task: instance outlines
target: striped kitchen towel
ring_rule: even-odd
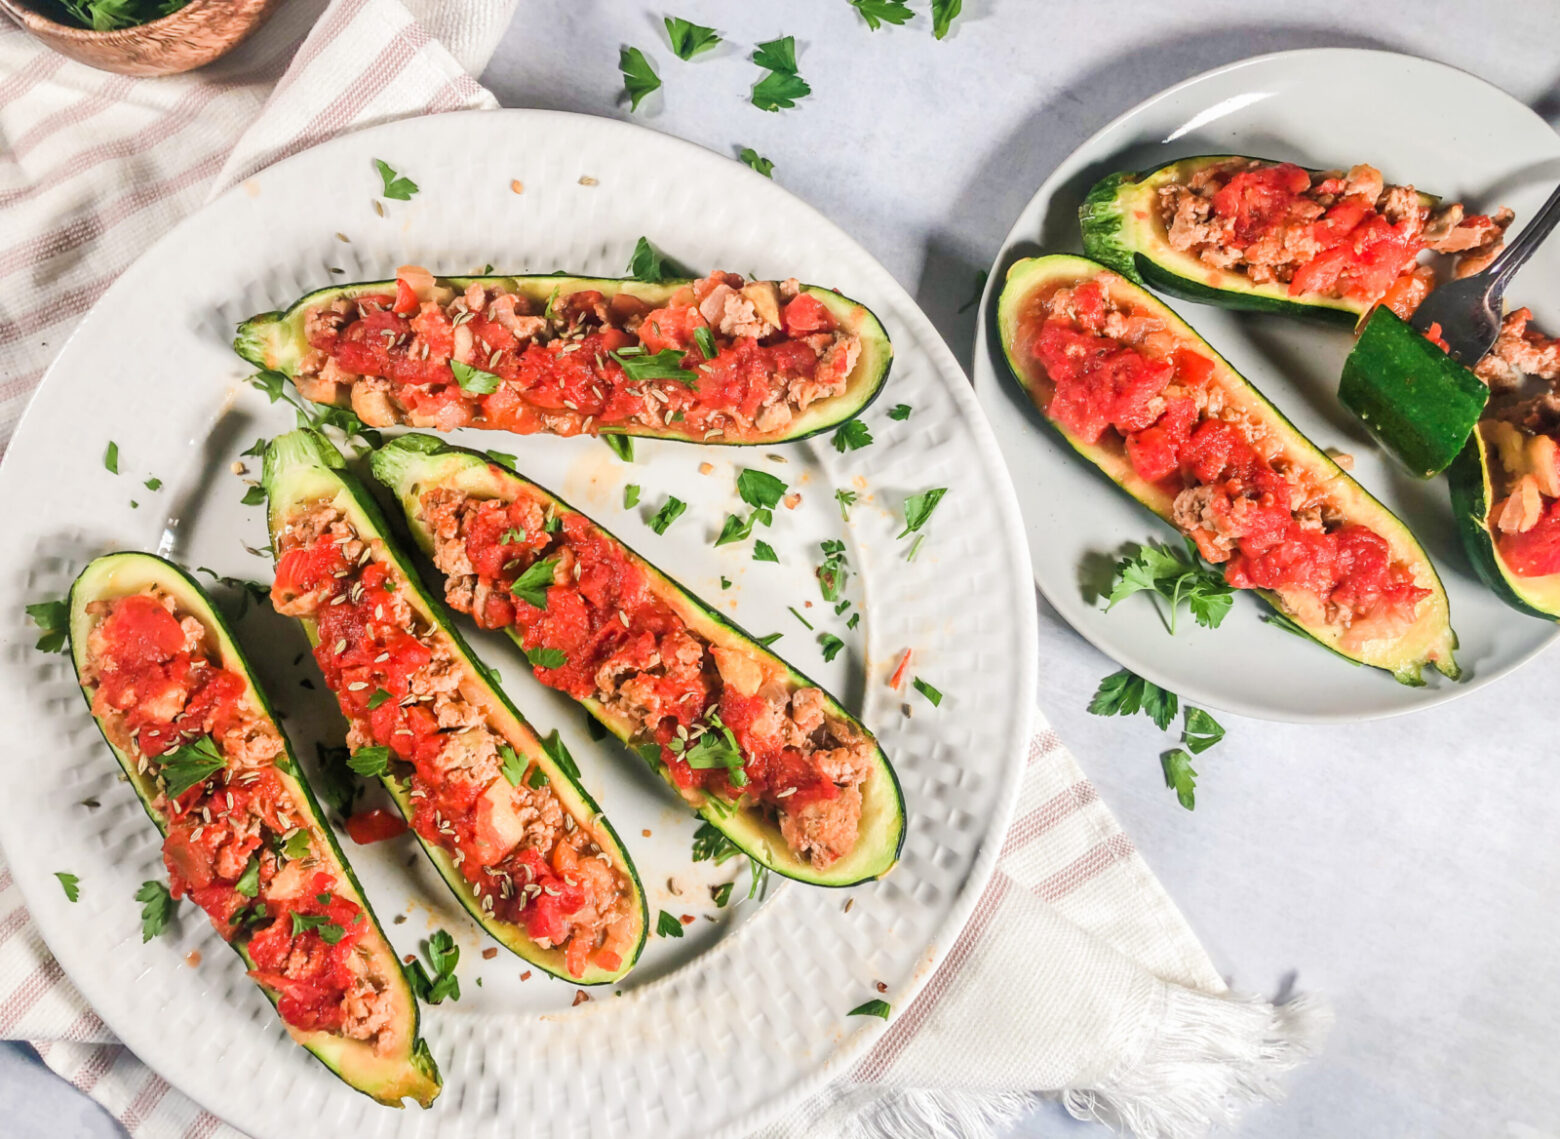
[[[1255,1099],[1276,1094],[1275,1077],[1307,1054],[1324,1018],[1310,1006],[1231,998],[1201,945],[1067,751],[1042,721],[1030,746],[1016,819],[1001,851],[997,872],[945,962],[873,1049],[844,1079],[762,1133],[762,1138],[983,1136],[1047,1092],[1081,1118],[1098,1118],[1142,1136],[1198,1135]],[[114,77],[66,61],[0,21],[0,450],[50,361],[76,322],[147,245],[212,196],[267,164],[345,131],[399,117],[496,104],[474,80],[511,17],[514,0],[289,0],[259,32],[225,60],[194,75],[157,80]],[[0,1038],[31,1040],[50,1067],[106,1106],[133,1136],[239,1139],[238,1133],[173,1089],[118,1043],[67,980],[31,922],[9,871],[0,864]]]

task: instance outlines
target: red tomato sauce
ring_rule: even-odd
[[[307,870],[281,852],[303,823],[273,764],[234,766],[231,762],[174,797],[164,796],[160,805],[169,822],[163,850],[173,898],[190,897],[227,941],[246,933],[253,966],[251,976],[279,994],[278,1011],[286,1023],[302,1030],[338,1031],[344,1023],[344,999],[356,980],[347,960],[366,929],[360,906],[335,894],[338,879],[326,868]],[[93,711],[108,717],[113,737],[147,758],[146,772],[160,775],[159,757],[208,736],[217,748],[228,735],[252,736],[259,712],[249,702],[244,678],[215,664],[199,647],[189,648],[179,620],[154,595],[136,594],[113,601],[93,635],[90,667],[97,680]]]
[[[1235,587],[1302,591],[1363,617],[1380,609],[1409,614],[1430,591],[1415,584],[1410,571],[1393,562],[1387,542],[1367,527],[1348,523],[1325,528],[1305,524],[1290,505],[1308,495],[1278,456],[1265,457],[1252,445],[1243,426],[1200,411],[1198,397],[1207,392],[1215,370],[1212,359],[1182,346],[1159,355],[1104,334],[1109,307],[1100,283],[1091,281],[1072,290],[1067,313],[1051,315],[1049,298],[1040,298],[1026,314],[1020,336],[1055,388],[1044,412],[1084,442],[1095,444],[1108,435],[1121,441],[1136,474],[1176,496],[1190,488],[1208,488],[1198,526],[1181,525],[1210,562],[1224,564],[1226,580]]]
[[[1560,498],[1547,500],[1536,522],[1529,530],[1522,532],[1495,531],[1497,549],[1508,568],[1518,576],[1537,577],[1560,573]]]
[[[430,647],[397,619],[394,592],[404,587],[382,562],[348,563],[336,541],[326,533],[311,544],[288,549],[279,560],[275,587],[278,595],[314,593],[322,599],[313,616],[319,637],[314,656],[344,715],[358,730],[411,766],[412,829],[423,839],[451,853],[484,910],[501,920],[521,925],[533,939],[557,944],[566,941],[567,967],[577,977],[592,963],[610,971],[620,967],[622,944],[608,927],[615,894],[623,890],[621,876],[613,869],[607,896],[594,898],[597,917],[587,921],[585,881],[601,885],[601,870],[581,863],[594,859],[586,832],[570,825],[550,835],[547,849],[494,850],[484,793],[490,785],[448,776],[441,758],[449,738],[438,721],[437,705],[412,692],[411,677],[434,658]],[[391,837],[389,820],[355,816],[348,831],[359,842]],[[538,770],[528,764],[517,788],[527,783]]]

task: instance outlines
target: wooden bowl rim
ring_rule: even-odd
[[[194,11],[222,4],[229,4],[232,0],[191,0],[178,10],[148,22],[127,27],[100,31],[54,20],[34,8],[24,0],[0,0],[0,6],[18,17],[30,30],[83,43],[104,44],[135,39],[145,30],[171,26]],[[262,0],[255,10],[263,11],[271,7],[273,0]]]

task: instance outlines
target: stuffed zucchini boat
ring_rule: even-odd
[[[383,516],[332,445],[314,431],[298,430],[275,438],[265,453],[263,474],[277,571],[271,597],[277,611],[303,620],[322,673],[348,721],[354,770],[377,773],[431,860],[469,913],[500,943],[544,971],[586,985],[620,979],[638,959],[647,929],[645,902],[635,867],[610,824],[582,785],[572,759],[558,744],[544,745],[455,630],[444,607],[425,592],[417,575],[389,537]]]
[[[1186,157],[1146,172],[1115,172],[1094,185],[1079,210],[1085,253],[1131,280],[1179,297],[1224,307],[1318,317],[1352,325],[1379,302],[1406,316],[1434,286],[1433,272],[1415,261],[1424,250],[1464,255],[1459,273],[1475,272],[1498,253],[1511,212],[1468,216],[1459,203],[1446,204],[1409,186],[1387,184],[1376,168],[1358,164],[1346,172],[1308,170],[1293,163],[1235,155]]]
[[[172,897],[190,897],[238,954],[275,1008],[289,1035],[350,1086],[391,1107],[408,1097],[427,1108],[441,1090],[439,1071],[419,1033],[419,1008],[393,947],[384,935],[231,631],[196,582],[180,568],[151,554],[114,553],[92,561],[78,577],[68,598],[71,654],[79,682],[99,728],[150,818],[161,832]]]
[[[1421,684],[1424,664],[1457,678],[1446,593],[1427,555],[1402,523],[1294,428],[1271,404],[1170,309],[1127,280],[1093,261],[1073,256],[1048,256],[1016,262],[1009,273],[997,307],[1000,332],[1011,371],[1030,398],[1073,447],[1133,496],[1193,540],[1204,558],[1220,567],[1231,586],[1251,589],[1323,645],[1350,659],[1390,671],[1403,684]]]
[[[895,865],[904,837],[904,804],[897,777],[874,736],[827,693],[712,610],[601,527],[538,485],[474,452],[449,447],[428,436],[410,435],[374,452],[371,470],[398,499],[416,539],[445,576],[447,601],[486,628],[503,628],[528,656],[538,680],[575,698],[615,736],[638,751],[687,802],[759,864],[790,878],[818,885],[843,886],[883,876]]]
[[[526,434],[617,434],[716,444],[765,444],[806,438],[861,413],[882,390],[893,352],[885,329],[867,308],[837,293],[794,281],[751,281],[719,271],[702,280],[643,281],[559,276],[436,277],[420,267],[405,266],[395,280],[336,286],[308,294],[284,311],[261,314],[240,325],[234,347],[258,367],[285,373],[309,401],[351,408],[372,428],[401,424],[444,431],[469,426]]]
[[[1453,507],[1463,545],[1482,580],[1510,606],[1534,616],[1560,620],[1560,339],[1547,337],[1531,326],[1531,312],[1524,307],[1507,315],[1492,351],[1475,366],[1474,375],[1491,387],[1490,410],[1447,474]]]

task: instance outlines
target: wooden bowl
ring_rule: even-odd
[[[133,76],[163,76],[192,70],[219,58],[252,33],[279,0],[194,0],[170,15],[142,25],[110,31],[95,31],[52,20],[21,0],[0,0],[0,9],[46,45],[72,59],[98,69]]]

